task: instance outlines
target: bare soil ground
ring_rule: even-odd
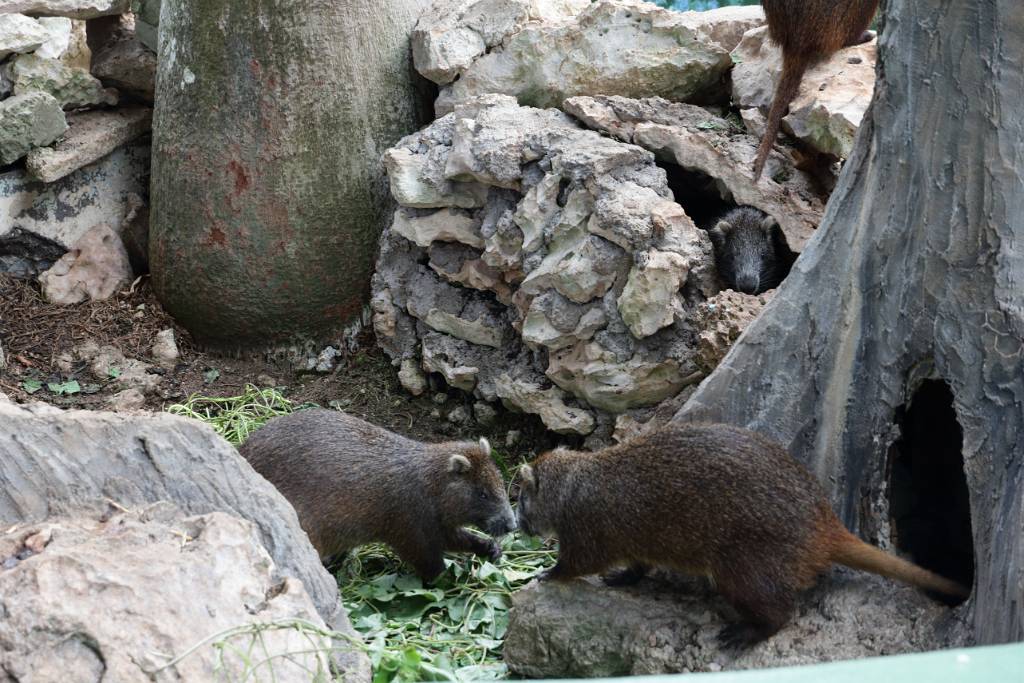
[[[292,401],[340,409],[407,436],[427,441],[487,436],[512,464],[557,444],[535,417],[507,412],[499,404],[490,404],[499,413],[493,423],[484,426],[473,420],[455,425],[447,416],[459,405],[472,415],[473,398],[456,390],[432,391],[414,398],[397,383],[397,370],[374,342],[372,331],[361,334],[356,350],[346,350],[335,369],[326,375],[307,372],[281,354],[255,354],[249,358],[227,358],[203,352],[161,307],[145,278],[106,301],[64,306],[44,302],[36,283],[0,275],[0,344],[8,365],[0,371],[0,390],[16,402],[42,401],[65,408],[104,410],[110,397],[122,389],[114,378],[95,378],[87,361],[75,360],[73,351],[88,342],[116,347],[127,358],[153,363],[151,351],[157,332],[173,327],[180,357],[172,369],[152,368],[162,378],[156,391],[147,395],[145,409],[159,411],[196,393],[217,398],[241,394],[247,384],[278,387]],[[73,379],[80,389],[72,393],[60,393]],[[506,444],[509,431],[520,434],[514,444]]]

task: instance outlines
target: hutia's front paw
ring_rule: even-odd
[[[488,559],[492,562],[497,562],[502,557],[502,551],[498,543],[494,540],[490,540],[483,545],[477,554]]]

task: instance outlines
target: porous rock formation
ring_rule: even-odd
[[[587,129],[561,111],[521,107],[509,96],[487,94],[462,105],[421,132],[406,138],[384,156],[393,195],[400,205],[383,237],[373,288],[374,325],[379,342],[398,364],[411,387],[414,363],[427,373],[437,373],[451,386],[541,417],[548,428],[564,434],[595,435],[594,444],[608,438],[615,415],[648,409],[703,378],[708,364],[700,352],[701,339],[735,339],[735,325],[721,316],[734,308],[746,320],[763,304],[751,297],[749,306],[736,307],[724,299],[716,317],[697,313],[719,290],[710,240],[673,198],[666,175],[649,150]],[[578,97],[565,106],[590,124],[626,138],[645,141],[680,165],[720,182],[716,202],[743,200],[778,216],[792,242],[799,243],[812,229],[823,202],[809,191],[807,179],[787,165],[789,179],[753,185],[735,166],[751,159],[757,140],[704,109],[657,100]]]

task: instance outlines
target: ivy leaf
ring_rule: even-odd
[[[22,381],[22,388],[30,395],[35,393],[41,389],[43,385],[41,381],[33,379]]]

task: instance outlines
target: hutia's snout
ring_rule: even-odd
[[[739,291],[746,294],[754,294],[757,292],[759,285],[759,277],[755,274],[744,273],[737,276],[736,284]]]
[[[506,535],[514,531],[517,527],[517,519],[510,506],[506,504],[505,508],[501,514],[489,520],[486,531],[489,535],[497,537]]]

